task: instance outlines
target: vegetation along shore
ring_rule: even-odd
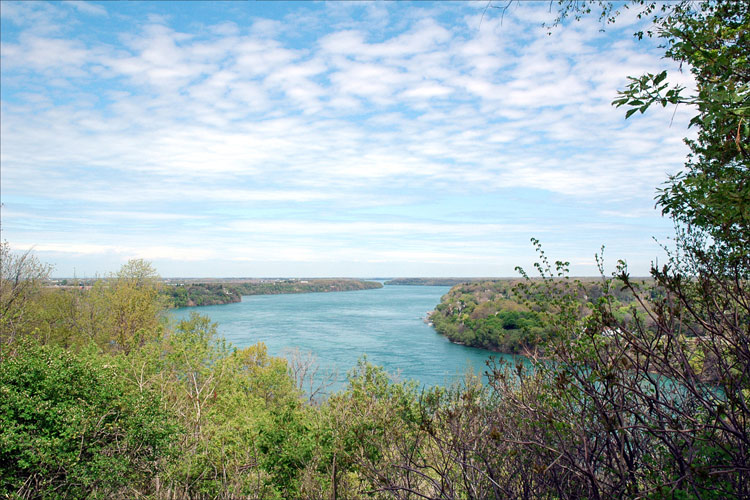
[[[190,280],[169,280],[161,291],[171,307],[183,307],[225,304],[240,302],[242,296],[300,293],[313,293],[351,291],[381,288],[383,286],[380,282],[351,279],[311,279],[260,279],[243,281],[237,280],[222,280],[211,282],[202,282]]]

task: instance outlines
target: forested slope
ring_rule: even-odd
[[[458,284],[443,296],[429,318],[437,331],[457,343],[508,353],[521,353],[533,351],[542,346],[550,339],[551,332],[546,327],[540,309],[520,287],[524,282],[520,280],[505,279]],[[641,304],[636,303],[634,294],[623,286],[622,282],[607,283],[600,279],[586,278],[579,280],[582,306],[591,311],[602,297],[606,296],[614,315],[621,321],[644,312]],[[658,289],[650,288],[653,298],[659,294]],[[643,285],[653,284],[653,280],[643,279]]]
[[[386,281],[384,285],[401,285],[424,286],[454,286],[458,284],[479,281],[485,281],[488,279],[480,278],[460,278],[446,277],[444,278],[396,278]]]
[[[205,283],[193,281],[175,284],[171,283],[165,285],[161,290],[161,294],[166,297],[168,305],[172,307],[183,307],[226,304],[240,302],[243,295],[259,295],[309,293],[351,291],[382,288],[382,284],[378,282],[349,279],[312,279],[306,280],[292,279],[267,281],[259,280],[244,283],[224,282],[211,282]]]

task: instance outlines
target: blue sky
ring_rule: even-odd
[[[512,276],[516,265],[530,267],[536,258],[529,238],[540,238],[549,257],[570,261],[573,275],[596,275],[594,255],[605,244],[608,269],[624,258],[634,274],[644,275],[661,251],[654,238],[666,244],[673,227],[654,207],[655,189],[684,164],[690,109],[665,108],[624,120],[624,111],[609,105],[629,76],[671,68],[671,80],[689,85],[689,77],[663,58],[655,42],[634,40],[634,15],[627,13],[605,31],[595,18],[564,24],[548,34],[542,23],[553,20],[548,1],[516,4],[502,14],[483,2],[209,2],[1,2],[1,152],[2,238],[18,251],[33,247],[39,259],[55,265],[54,276],[91,276],[115,271],[130,258],[147,258],[163,276]]]

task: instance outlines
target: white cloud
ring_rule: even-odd
[[[62,3],[65,5],[71,6],[82,13],[95,16],[107,16],[107,12],[105,8],[101,5],[92,2],[88,0],[84,1],[80,0],[66,0]]]
[[[187,248],[179,246],[144,246],[130,247],[119,245],[111,245],[76,243],[46,243],[38,244],[18,243],[13,246],[20,249],[30,248],[37,252],[56,254],[72,254],[78,256],[103,255],[111,254],[116,255],[126,260],[131,259],[159,260],[163,259],[189,262],[200,261],[218,257],[216,251],[197,248]]]
[[[81,67],[91,60],[91,53],[80,41],[57,38],[39,37],[33,35],[23,37],[19,43],[2,43],[2,54],[4,70],[20,69],[25,71],[34,70],[44,72],[54,71],[59,74],[71,77],[79,77],[86,74]]]
[[[534,4],[507,10],[502,26],[494,10],[478,26],[483,5],[455,5],[455,9],[437,4],[411,11],[412,5],[306,5],[287,17],[211,20],[211,24],[181,24],[159,6],[126,24],[104,41],[58,24],[69,15],[85,27],[89,15],[108,14],[97,4],[20,6],[10,2],[2,15],[16,26],[11,34],[3,33],[2,187],[4,202],[14,209],[2,217],[31,232],[33,207],[59,206],[61,220],[73,219],[76,202],[97,207],[86,212],[104,227],[125,219],[124,229],[142,230],[145,221],[217,221],[217,214],[230,214],[221,231],[290,237],[268,244],[263,259],[281,251],[275,245],[290,245],[289,258],[309,260],[326,244],[313,240],[297,246],[293,237],[350,236],[351,248],[367,254],[370,238],[402,238],[427,246],[432,234],[446,246],[459,237],[470,246],[489,232],[547,231],[545,221],[536,220],[531,228],[514,224],[495,212],[496,223],[457,225],[438,212],[434,223],[329,222],[328,214],[382,208],[408,216],[414,205],[456,194],[506,197],[520,190],[537,190],[603,205],[601,212],[609,215],[608,204],[650,201],[655,186],[680,167],[686,149],[680,142],[690,110],[679,109],[670,129],[671,109],[631,118],[627,123],[609,104],[626,76],[666,66],[658,52],[628,40],[614,41],[590,21],[556,29],[549,38],[537,25],[550,14]],[[81,243],[83,249],[113,252],[117,243]],[[146,205],[152,218],[125,207],[129,202]],[[264,219],[247,222],[246,211],[262,211]],[[158,248],[145,243],[152,255],[167,255]],[[382,258],[407,258],[396,249]],[[122,246],[132,253],[139,247],[135,240]],[[445,251],[447,262],[465,253]],[[676,74],[674,80],[689,84],[689,75]],[[444,20],[446,12],[456,17],[452,25]],[[301,21],[290,34],[290,19]],[[362,7],[362,20],[350,15]],[[108,6],[110,16],[118,11],[117,5]],[[26,212],[15,206],[27,202]]]

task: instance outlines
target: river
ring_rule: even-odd
[[[334,389],[343,387],[347,374],[364,354],[371,363],[383,367],[400,380],[413,379],[423,386],[448,385],[470,372],[481,375],[486,369],[485,360],[504,355],[452,343],[424,322],[425,315],[436,306],[450,287],[440,286],[386,286],[380,289],[346,292],[314,293],[279,295],[244,296],[240,303],[173,310],[170,314],[177,319],[187,318],[192,311],[209,317],[218,324],[218,332],[235,346],[243,347],[260,342],[265,343],[271,355],[288,357],[295,347],[302,353],[312,353],[321,371],[337,373]]]

